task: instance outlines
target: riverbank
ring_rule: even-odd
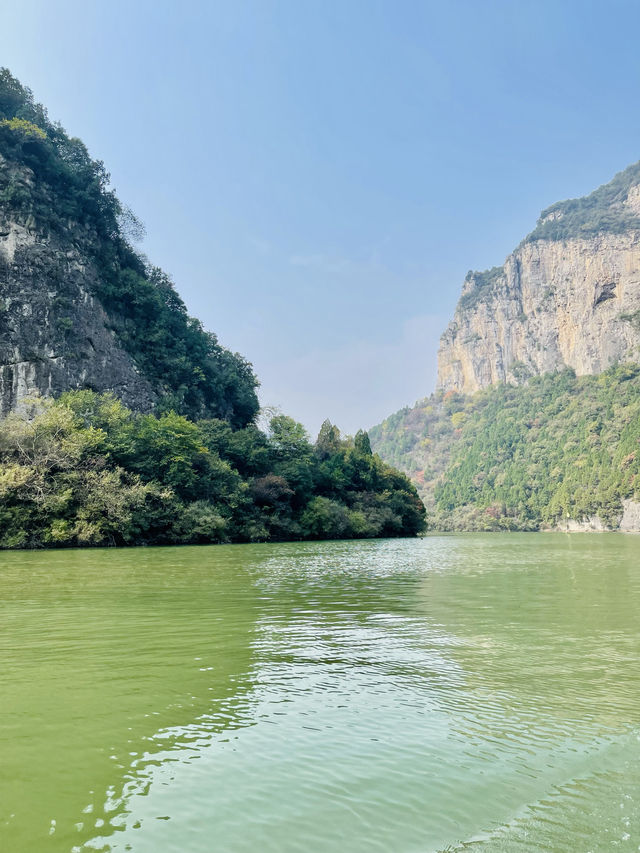
[[[622,502],[622,510],[617,516],[612,514],[613,523],[604,520],[596,514],[577,519],[568,517],[552,525],[540,520],[518,518],[503,514],[500,508],[492,507],[481,509],[474,507],[461,507],[448,515],[436,511],[428,520],[428,533],[521,532],[616,532],[636,534],[640,532],[640,502],[625,498]]]

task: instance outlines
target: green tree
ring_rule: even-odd
[[[335,426],[326,418],[321,427],[315,443],[315,449],[317,456],[321,459],[326,459],[340,450],[340,430]]]
[[[368,433],[363,430],[357,430],[354,440],[354,448],[357,453],[367,456],[371,456],[372,452],[370,440]]]

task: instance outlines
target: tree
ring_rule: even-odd
[[[340,441],[331,457],[318,458],[302,425],[282,414],[273,419],[270,437],[251,426],[235,432],[226,421],[212,420],[194,423],[172,411],[161,415],[135,415],[112,395],[76,390],[41,404],[30,416],[14,414],[0,421],[0,548],[56,546],[186,543],[411,535],[423,528],[424,509],[409,481],[378,458]],[[622,470],[627,471],[636,457],[627,452]],[[365,433],[358,440],[366,451]]]
[[[315,449],[317,456],[321,459],[325,459],[338,452],[340,448],[340,430],[326,418],[321,427],[315,443]]]
[[[371,456],[372,452],[371,445],[368,433],[366,431],[360,429],[356,433],[354,440],[354,448],[356,452],[366,456]]]

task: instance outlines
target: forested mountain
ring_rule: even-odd
[[[11,410],[25,397],[87,387],[97,391],[112,390],[129,405],[141,410],[176,411],[191,417],[220,417],[239,427],[251,422],[258,411],[257,382],[250,365],[240,356],[229,352],[187,312],[169,277],[134,250],[131,239],[140,226],[109,186],[109,176],[102,162],[91,159],[83,143],[49,120],[46,111],[5,68],[0,71],[0,414]]]
[[[633,165],[585,198],[560,202],[543,211],[536,227],[500,268],[467,274],[454,318],[442,336],[438,359],[438,386],[434,395],[391,416],[370,431],[373,449],[413,478],[430,511],[432,526],[442,529],[537,529],[542,526],[616,527],[639,529],[640,385],[636,363],[640,358],[640,164]]]
[[[68,135],[5,68],[0,73],[0,547],[229,542],[416,535],[424,526],[424,508],[411,482],[372,453],[366,432],[345,438],[327,421],[313,444],[302,426],[285,415],[275,415],[264,432],[255,425],[258,413],[257,380],[248,361],[227,350],[188,313],[168,276],[135,251],[131,242],[140,225],[113,193],[104,164],[91,158],[82,142]]]
[[[372,445],[383,458],[410,474],[427,506],[431,526],[436,529],[461,530],[539,529],[543,527],[569,527],[638,529],[640,521],[640,366],[628,364],[614,367],[597,376],[576,377],[572,370],[532,378],[522,387],[501,383],[472,395],[440,391],[415,405],[396,413],[370,431]]]

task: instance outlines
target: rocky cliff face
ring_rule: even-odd
[[[74,241],[55,239],[0,215],[0,416],[19,407],[23,401],[36,395],[48,396],[73,388],[89,388],[99,391],[112,390],[128,405],[139,410],[149,410],[157,397],[149,382],[139,374],[131,357],[121,348],[109,326],[109,319],[94,295],[97,272],[85,249],[86,236],[78,228]]]
[[[33,97],[6,69],[0,69],[0,417],[35,395],[47,396],[78,388],[113,392],[128,406],[139,411],[172,409],[191,418],[223,418],[236,428],[252,422],[258,410],[257,380],[249,362],[226,349],[198,321],[190,317],[169,276],[137,252],[131,242],[140,232],[139,224],[110,187],[104,164],[91,158],[83,143],[49,121],[45,109],[34,102]]]
[[[599,373],[617,361],[638,361],[640,355],[640,187],[637,166],[631,168],[588,198],[556,205],[543,214],[536,230],[500,267],[484,273],[469,273],[453,319],[442,337],[438,360],[438,388],[471,393],[496,382],[520,383],[529,376],[570,367],[579,375]],[[626,182],[609,190],[625,174]]]
[[[543,212],[537,226],[499,268],[467,275],[454,318],[440,340],[438,391],[411,407],[399,411],[369,431],[374,451],[411,476],[424,499],[433,526],[445,530],[557,529],[566,531],[616,529],[640,533],[640,166],[638,162],[586,197],[558,203]],[[493,385],[484,395],[472,393]],[[572,368],[579,379],[562,368]]]
[[[118,200],[103,162],[93,159],[80,139],[71,136],[49,118],[46,110],[6,68],[0,68],[0,416],[21,406],[25,398],[79,388],[114,392],[127,406],[142,411],[171,409],[192,419],[221,418],[237,429],[253,422],[259,409],[256,377],[250,364],[240,355],[228,350],[188,312],[168,275],[147,261],[133,246],[143,230],[133,214]]]

